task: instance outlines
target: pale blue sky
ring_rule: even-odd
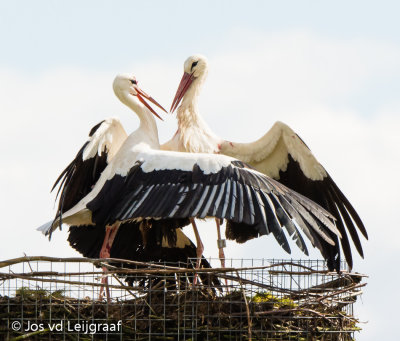
[[[400,230],[398,226],[398,195],[400,167],[399,139],[400,121],[400,1],[252,1],[248,0],[234,1],[110,1],[6,1],[0,0],[0,142],[2,160],[0,171],[0,206],[4,210],[2,229],[7,229],[0,250],[0,259],[21,256],[23,252],[32,255],[76,256],[66,241],[65,231],[54,235],[51,244],[34,229],[53,216],[53,197],[48,193],[51,184],[83,143],[91,126],[109,115],[119,116],[129,131],[135,129],[138,120],[115,99],[111,89],[112,78],[118,72],[138,72],[146,90],[168,108],[181,76],[183,61],[191,54],[202,53],[210,59],[210,72],[200,99],[200,112],[218,135],[236,141],[251,141],[265,133],[277,119],[290,125],[306,142],[359,212],[369,232],[370,240],[364,242],[365,260],[355,257],[355,269],[371,276],[365,289],[364,304],[357,304],[356,311],[363,321],[370,321],[356,340],[389,339],[400,302],[398,287],[400,276],[396,272],[389,278],[386,271],[398,268]],[[227,256],[246,257],[288,257],[271,238],[261,238],[239,246],[228,243]],[[174,117],[168,114],[159,126],[161,140],[171,137],[177,127]],[[216,255],[214,229],[202,236],[209,240],[205,256]],[[382,294],[382,289],[390,292],[390,299],[399,303],[389,306]],[[294,251],[293,258],[302,256]]]
[[[100,1],[39,1],[0,1],[0,39],[1,43],[0,64],[16,68],[28,73],[35,72],[62,64],[101,69],[137,60],[144,60],[161,57],[166,60],[174,60],[175,56],[187,55],[197,50],[207,55],[216,53],[227,46],[223,41],[238,29],[244,29],[270,33],[291,30],[310,30],[328,38],[341,39],[370,39],[400,43],[398,16],[400,9],[399,1],[315,1],[227,1]]]
[[[61,66],[74,67],[96,70],[114,70],[116,66],[131,65],[132,61],[139,62],[161,59],[166,62],[173,62],[197,51],[210,57],[226,50],[248,44],[246,36],[236,32],[269,33],[302,30],[314,33],[324,38],[350,41],[355,40],[370,40],[393,44],[400,44],[400,27],[398,18],[400,4],[396,1],[288,1],[119,1],[0,1],[0,67],[13,69],[30,77]],[[357,106],[367,115],[374,111],[381,101],[388,101],[400,92],[398,75],[381,74],[346,100],[348,105]]]

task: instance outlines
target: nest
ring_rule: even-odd
[[[282,263],[267,266],[267,273],[270,278],[282,280],[283,276],[312,276],[316,274],[322,278],[329,275],[329,279],[310,287],[292,289],[290,285],[275,286],[273,281],[258,283],[248,276],[243,276],[244,268],[226,269],[208,269],[207,274],[219,277],[221,283],[230,282],[228,286],[221,284],[221,288],[209,287],[203,284],[193,285],[193,269],[182,269],[172,274],[174,279],[181,277],[176,282],[171,281],[171,270],[155,272],[152,264],[148,269],[140,269],[141,275],[135,273],[136,278],[146,278],[147,282],[146,287],[129,287],[120,285],[130,292],[129,297],[121,297],[108,302],[100,301],[93,297],[87,297],[79,299],[69,296],[68,291],[60,289],[54,290],[24,286],[16,288],[13,296],[0,296],[0,334],[10,338],[36,340],[93,340],[94,336],[86,325],[78,332],[67,332],[66,323],[107,324],[109,330],[97,329],[95,339],[122,340],[159,340],[336,340],[353,340],[354,332],[361,329],[357,326],[359,322],[353,315],[351,307],[361,293],[360,288],[366,284],[361,283],[362,275],[348,273],[330,274],[326,271],[307,269],[296,263],[297,271],[282,270]],[[17,332],[10,330],[9,323],[16,320],[22,321],[25,326],[28,320],[38,324],[42,323],[45,329],[27,332]],[[60,331],[52,331],[47,327],[50,321],[65,324]],[[115,325],[122,320],[121,328],[117,330],[110,330],[110,325]],[[258,268],[245,268],[246,274],[256,272]],[[28,277],[38,279],[30,273]],[[13,275],[7,274],[8,279]]]

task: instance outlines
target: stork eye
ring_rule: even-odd
[[[198,61],[196,61],[192,63],[191,70],[198,64]]]
[[[132,79],[130,79],[130,82],[135,85],[137,85],[137,81]]]

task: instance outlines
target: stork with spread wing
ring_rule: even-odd
[[[184,62],[184,73],[180,83],[171,107],[171,113],[177,109],[178,129],[172,139],[161,146],[162,149],[196,153],[214,153],[227,155],[238,159],[249,164],[262,173],[274,179],[319,204],[336,218],[336,225],[340,235],[329,231],[330,238],[335,242],[333,246],[312,230],[304,231],[314,247],[318,248],[326,260],[329,269],[340,269],[340,244],[350,269],[353,265],[352,253],[349,239],[351,238],[359,254],[363,257],[363,252],[359,232],[367,238],[367,232],[359,216],[356,211],[325,169],[318,161],[304,142],[290,127],[281,122],[276,122],[266,134],[254,142],[248,143],[238,143],[225,140],[215,135],[199,114],[197,104],[200,89],[206,77],[208,70],[208,63],[206,58],[200,55],[192,55]],[[226,233],[227,238],[241,242],[259,236],[254,231],[233,229],[227,226]],[[220,257],[223,262],[224,254],[220,246]],[[220,226],[217,220],[218,235],[220,240]]]

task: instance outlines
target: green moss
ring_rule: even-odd
[[[51,294],[52,297],[55,298],[61,299],[65,298],[65,290],[60,290],[62,289],[54,291]]]
[[[16,296],[18,296],[24,299],[40,299],[47,298],[48,296],[48,292],[44,289],[37,289],[33,290],[28,287],[22,287],[16,290]]]
[[[55,298],[61,299],[65,297],[64,294],[64,290],[58,290],[51,292],[47,290],[38,288],[36,289],[31,289],[28,287],[21,287],[16,290],[16,295],[17,297],[21,297],[23,299],[33,299],[31,300],[50,298],[50,297]]]
[[[255,295],[251,300],[252,302],[259,303],[272,303],[274,308],[294,308],[298,306],[294,301],[289,298],[285,297],[279,297],[275,296],[269,292],[260,292]]]

